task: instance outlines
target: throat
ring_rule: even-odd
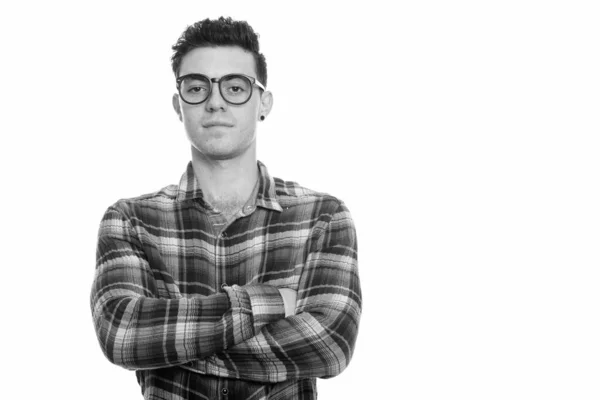
[[[214,208],[221,213],[228,219],[234,216],[245,204],[247,199],[242,199],[238,197],[232,197],[230,198],[216,198],[209,201]]]
[[[229,221],[231,222],[243,207],[250,203],[254,203],[258,190],[258,180],[257,180],[249,196],[244,196],[240,193],[236,193],[228,195],[212,196],[208,196],[207,200],[211,205]]]

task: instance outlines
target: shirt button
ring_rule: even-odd
[[[227,388],[223,388],[222,390],[222,394],[224,395],[228,395],[229,392]]]
[[[250,212],[254,211],[255,207],[253,206],[246,206],[245,209],[246,212]]]
[[[226,238],[227,237],[227,233],[226,232],[222,232],[221,235],[222,238]]]

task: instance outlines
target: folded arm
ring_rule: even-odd
[[[105,355],[111,362],[129,369],[150,369],[182,364],[221,352],[254,336],[264,325],[284,317],[283,301],[277,289],[271,286],[227,287],[226,293],[185,298],[180,295],[172,279],[160,261],[156,247],[140,239],[130,222],[115,206],[107,210],[101,223],[98,241],[96,270],[90,300],[93,318],[98,340]]]
[[[219,376],[266,382],[277,382],[293,379],[336,376],[347,366],[352,356],[357,335],[361,310],[361,292],[358,274],[355,229],[348,211],[342,203],[328,220],[323,220],[322,229],[311,245],[311,250],[304,265],[297,292],[296,315],[279,320],[264,327],[257,335],[198,364],[204,372]]]

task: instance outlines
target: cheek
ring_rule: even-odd
[[[244,119],[240,118],[238,120],[238,125],[243,133],[251,133],[255,131],[257,126],[256,116],[252,115],[244,115],[243,118]]]
[[[194,110],[194,109],[189,108],[187,109],[182,109],[182,121],[187,130],[187,128],[192,128],[196,127],[199,123],[200,120],[200,116],[198,110]]]
[[[237,122],[241,129],[246,130],[253,130],[257,127],[258,111],[258,106],[255,105],[242,112],[235,115]]]
[[[191,115],[183,113],[183,122],[186,127],[187,127],[193,123],[193,119],[192,119]]]

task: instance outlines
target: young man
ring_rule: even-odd
[[[341,200],[270,176],[265,166],[256,159],[256,124],[268,117],[274,97],[265,89],[267,82],[266,62],[253,29],[245,22],[222,19],[201,21],[187,28],[173,47],[172,65],[178,87],[172,103],[191,143],[192,159],[178,185],[170,185],[155,193],[118,201],[105,212],[99,231],[96,272],[91,295],[91,305],[98,340],[109,361],[135,371],[145,399],[316,399],[316,377],[334,377],[347,366],[353,353],[361,311],[361,293],[358,274],[355,231],[349,212]]]

